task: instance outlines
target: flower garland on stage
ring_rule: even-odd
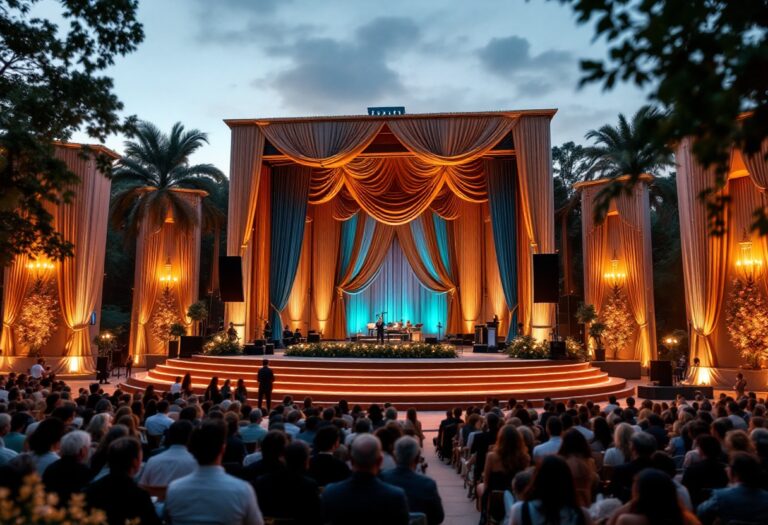
[[[322,342],[320,343],[299,344],[290,346],[285,352],[285,356],[296,357],[356,358],[389,358],[393,359],[410,358],[454,358],[458,357],[455,347],[446,344],[409,343],[398,345],[345,342]]]
[[[768,307],[764,296],[757,283],[750,278],[745,282],[739,279],[735,279],[728,299],[726,317],[730,341],[752,369],[761,369],[761,359],[768,358]]]
[[[58,328],[59,310],[56,290],[52,283],[39,278],[34,284],[27,296],[19,316],[17,326],[19,342],[28,347],[30,356],[38,356],[40,351],[49,341]]]

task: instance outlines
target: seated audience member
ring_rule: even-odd
[[[263,419],[263,415],[261,409],[255,408],[249,413],[249,419],[250,423],[240,429],[240,435],[247,448],[251,451],[256,448],[267,434],[267,430],[261,426]]]
[[[297,435],[295,439],[302,441],[310,445],[314,444],[314,440],[318,430],[320,422],[320,418],[316,416],[308,416],[305,421],[304,430]]]
[[[165,399],[156,404],[157,413],[146,418],[144,425],[148,436],[156,439],[158,443],[165,434],[166,430],[173,424],[174,420],[167,415],[169,408],[169,403]]]
[[[226,449],[223,461],[224,465],[235,464],[239,467],[242,463],[247,453],[246,447],[239,432],[239,419],[237,414],[228,411],[224,416],[224,420],[227,428],[227,436]]]
[[[694,508],[688,491],[686,487],[676,479],[677,471],[675,461],[668,454],[658,451],[653,454],[652,459],[653,468],[657,469],[666,474],[674,483],[680,503],[684,509],[694,513]]]
[[[104,510],[110,525],[123,525],[128,520],[138,519],[142,525],[152,525],[161,523],[149,494],[140,488],[133,479],[141,467],[142,457],[141,445],[137,439],[126,437],[115,441],[109,446],[108,454],[109,474],[89,485],[86,491],[86,499],[89,507]]]
[[[427,517],[428,525],[436,525],[444,521],[444,512],[441,499],[435,481],[428,477],[416,473],[416,468],[419,462],[421,451],[418,441],[411,436],[403,436],[395,442],[395,455],[397,467],[381,473],[380,477],[382,481],[401,488],[405,491],[410,511],[424,513]],[[487,458],[490,460],[492,452]]]
[[[279,430],[270,430],[261,442],[261,458],[247,465],[243,470],[241,476],[244,479],[253,483],[261,476],[270,473],[274,473],[285,468],[283,463],[285,450],[288,443],[288,439],[285,433]]]
[[[547,419],[546,427],[546,431],[549,438],[548,440],[534,447],[533,452],[533,459],[537,462],[544,458],[545,456],[558,454],[562,441],[561,435],[563,430],[562,423],[558,417],[551,417]]]
[[[263,518],[257,503],[255,492],[249,484],[226,473],[221,465],[226,446],[227,432],[225,423],[220,420],[207,420],[197,429],[193,431],[190,441],[190,450],[198,463],[198,467],[193,473],[172,482],[168,487],[165,505],[165,513],[169,521],[174,525],[201,524],[242,525],[263,525]]]
[[[51,417],[39,423],[28,439],[28,444],[30,451],[30,455],[36,466],[38,475],[42,476],[46,469],[54,462],[60,459],[59,455],[55,452],[58,448],[65,427],[63,422],[59,419]]]
[[[142,471],[139,483],[141,487],[167,487],[172,481],[192,473],[197,467],[197,462],[187,448],[191,434],[194,426],[188,421],[182,420],[173,423],[169,428],[167,440],[168,448],[164,451],[150,458],[146,463]]]
[[[17,452],[7,447],[4,440],[6,436],[10,433],[11,425],[11,416],[4,413],[0,413],[0,467],[18,455]]]
[[[728,476],[726,472],[726,465],[720,461],[722,451],[718,440],[710,435],[702,435],[697,438],[697,447],[701,459],[686,469],[683,475],[682,482],[689,491],[693,505],[696,506],[707,498],[712,489],[725,487],[728,483]]]
[[[523,496],[523,500],[514,504],[510,511],[510,525],[546,525],[556,523],[560,525],[591,525],[589,514],[578,506],[573,480],[570,469],[564,460],[558,456],[552,455],[546,455],[537,466],[530,484]]]
[[[761,478],[761,470],[758,462],[753,456],[739,451],[733,455],[729,469],[731,487],[713,490],[710,498],[700,504],[697,509],[697,514],[703,525],[708,525],[719,519],[721,523],[737,522],[756,523],[768,523],[768,492],[760,488]]]
[[[479,480],[484,470],[486,457],[489,450],[496,442],[500,425],[500,418],[495,412],[489,412],[486,417],[486,430],[480,433],[475,434],[471,447],[470,453],[475,456],[474,470],[475,478]]]
[[[664,473],[651,467],[640,472],[637,476],[633,486],[633,496],[631,500],[614,514],[608,524],[613,525],[656,525],[660,524],[699,525],[698,521],[695,516],[681,506],[675,487],[671,479]]]
[[[612,477],[610,481],[609,490],[610,494],[618,498],[626,503],[630,499],[633,482],[635,475],[644,469],[652,467],[652,456],[656,449],[657,442],[654,436],[645,432],[636,432],[631,439],[631,454],[632,460],[625,464],[615,467]]]
[[[261,476],[254,482],[255,489],[262,513],[269,518],[292,520],[295,525],[312,525],[322,523],[321,519],[319,489],[318,484],[307,475],[310,453],[308,445],[302,441],[297,441],[288,445],[285,449],[285,457],[286,469]]]
[[[558,455],[564,458],[571,471],[574,481],[578,504],[582,507],[589,507],[592,502],[592,492],[598,481],[597,471],[590,447],[584,435],[576,429],[571,429],[565,433]]]
[[[81,492],[92,479],[91,472],[87,464],[90,457],[91,439],[87,432],[76,430],[65,435],[61,441],[60,452],[61,458],[50,465],[45,471],[42,479],[47,492],[55,492],[58,496],[60,505],[66,505],[72,494]]]
[[[481,483],[477,487],[477,494],[480,505],[481,515],[481,521],[488,521],[487,511],[489,506],[490,496],[493,491],[503,491],[508,490],[516,474],[530,465],[530,457],[519,429],[508,423],[499,430],[497,441],[487,455]],[[503,516],[492,516],[497,521]]]
[[[381,481],[378,477],[382,458],[380,441],[371,435],[363,435],[356,438],[351,447],[352,476],[346,480],[327,486],[321,496],[323,521],[332,525],[407,525],[409,521],[409,509],[405,492],[400,488]]]
[[[349,469],[345,463],[334,456],[334,451],[338,448],[340,437],[339,431],[336,426],[326,426],[319,429],[315,437],[314,444],[314,456],[311,458],[308,475],[316,481],[319,486],[324,486],[328,484],[346,479],[351,474]]]
[[[32,417],[27,412],[21,411],[16,411],[11,417],[10,432],[3,437],[5,447],[17,453],[23,452],[25,442],[27,437],[25,433],[28,426],[32,421]]]

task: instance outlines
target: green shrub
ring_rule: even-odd
[[[390,358],[394,359],[411,358],[456,358],[457,354],[454,346],[443,344],[409,343],[400,345],[342,342],[322,342],[320,343],[298,344],[289,347],[285,352],[285,356],[298,357],[356,358]]]

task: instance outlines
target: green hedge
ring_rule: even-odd
[[[290,346],[285,352],[285,356],[298,357],[354,358],[390,358],[394,359],[411,358],[458,358],[455,348],[451,345],[441,344],[409,343],[398,345],[343,342],[320,342],[322,343],[300,344]]]

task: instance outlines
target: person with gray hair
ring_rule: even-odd
[[[373,435],[363,434],[355,439],[351,447],[351,458],[353,475],[344,481],[329,484],[322,493],[323,522],[333,525],[356,525],[362,523],[370,525],[407,525],[409,521],[409,509],[406,494],[401,488],[386,483],[377,477],[382,461],[382,451],[380,441]]]
[[[435,481],[428,477],[418,474],[416,470],[421,454],[421,448],[416,438],[405,436],[398,439],[395,443],[395,450],[396,468],[384,471],[380,475],[382,481],[401,488],[405,491],[410,511],[426,514],[428,525],[436,525],[444,521],[444,512],[441,500]]]
[[[0,466],[4,465],[18,455],[15,451],[5,447],[3,439],[11,430],[11,416],[6,413],[0,413]]]
[[[51,464],[45,471],[42,478],[46,491],[56,493],[59,499],[59,505],[67,505],[72,494],[81,493],[92,479],[91,471],[87,464],[90,457],[91,441],[91,436],[87,431],[75,430],[63,436],[60,443],[59,453],[61,458]]]

